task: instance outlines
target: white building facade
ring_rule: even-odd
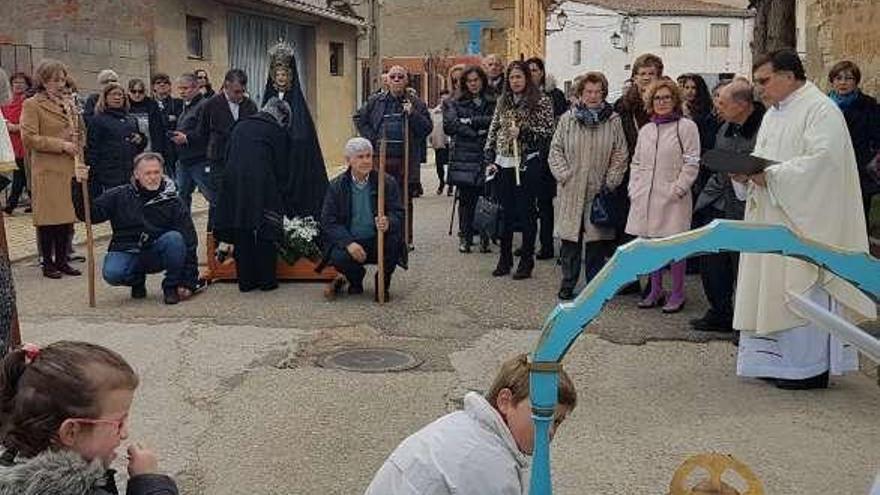
[[[611,101],[619,95],[624,82],[631,77],[631,64],[638,55],[651,52],[664,60],[664,74],[674,78],[683,73],[697,73],[703,76],[710,88],[719,80],[737,75],[749,75],[751,71],[751,45],[753,25],[753,13],[745,9],[693,0],[646,1],[632,0],[611,1],[568,0],[561,4],[556,12],[564,11],[566,20],[563,30],[558,30],[557,15],[552,15],[548,31],[546,62],[548,72],[555,77],[559,86],[568,88],[576,77],[588,71],[600,71],[609,79]]]

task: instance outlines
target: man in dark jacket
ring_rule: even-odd
[[[384,232],[385,300],[389,300],[389,290],[391,278],[397,264],[405,268],[405,251],[402,237],[403,233],[404,212],[395,180],[387,175],[385,181],[385,216],[378,216],[378,173],[373,170],[373,147],[366,138],[352,138],[346,145],[345,155],[348,170],[333,180],[330,184],[325,197],[321,221],[325,250],[323,262],[335,267],[341,274],[326,289],[325,296],[332,299],[349,284],[348,294],[363,294],[364,265],[377,263],[377,237],[379,231]],[[380,289],[376,283],[376,299]]]
[[[764,114],[764,106],[754,101],[753,87],[746,80],[737,80],[720,89],[717,105],[720,116],[724,121],[716,136],[715,148],[749,156],[754,149],[758,131]],[[693,328],[700,331],[732,332],[734,286],[738,267],[738,252],[723,252],[700,257],[700,271],[703,287],[710,307],[703,317],[690,321]],[[728,174],[717,172],[711,175],[696,201],[695,212],[699,212],[706,220],[720,219],[743,220],[746,205],[737,198]]]
[[[165,175],[173,178],[176,177],[176,166],[177,158],[176,147],[167,136],[167,132],[176,129],[177,118],[183,113],[183,100],[173,97],[171,81],[170,77],[164,73],[157,73],[152,76],[151,81],[152,97],[158,107],[161,117],[163,128],[164,138],[162,150],[162,154],[165,160]]]
[[[277,253],[275,244],[280,240],[283,233],[284,197],[287,171],[288,141],[286,126],[290,116],[290,106],[285,102],[274,97],[267,102],[262,111],[248,118],[243,118],[234,128],[230,137],[226,171],[223,178],[223,186],[219,192],[213,228],[214,236],[222,242],[233,244],[239,290],[244,293],[256,289],[267,291],[277,289],[276,267]]]
[[[482,63],[483,68],[486,73],[488,78],[487,85],[487,97],[494,103],[501,95],[505,86],[505,68],[504,63],[499,55],[493,54],[488,54],[483,58]]]
[[[222,185],[226,162],[227,145],[232,128],[238,121],[244,119],[257,113],[258,109],[255,103],[245,95],[246,87],[248,78],[245,72],[240,69],[232,69],[226,73],[221,91],[208,98],[201,104],[199,125],[197,131],[206,141],[206,157],[210,167],[210,179],[215,196],[218,196]],[[212,203],[209,218],[209,231],[213,223],[214,203]]]
[[[199,91],[199,87],[195,75],[191,73],[185,73],[178,78],[177,85],[179,93],[183,101],[184,108],[177,120],[176,130],[170,133],[170,139],[176,146],[178,162],[176,168],[176,183],[180,196],[188,211],[191,206],[191,195],[197,185],[210,204],[214,202],[214,190],[210,177],[210,164],[207,158],[207,137],[199,132],[201,105],[205,98]]]
[[[138,299],[146,297],[145,279],[147,274],[165,271],[165,278],[162,284],[165,304],[177,304],[182,297],[188,297],[198,286],[197,235],[190,215],[178,196],[173,182],[163,176],[163,159],[158,153],[148,152],[137,156],[134,161],[133,182],[107,190],[91,204],[91,219],[94,224],[111,221],[112,237],[103,266],[103,277],[111,285],[131,286],[131,297]],[[80,184],[74,183],[72,188],[74,205],[78,218],[83,219],[85,211]],[[88,167],[82,166],[76,169],[77,180],[88,178]]]
[[[395,180],[400,190],[399,196],[403,198],[404,164],[404,130],[407,117],[409,125],[409,149],[408,178],[410,194],[407,206],[408,211],[410,239],[405,240],[412,245],[412,228],[413,216],[412,199],[420,190],[419,164],[426,151],[426,139],[433,129],[433,124],[427,106],[408,85],[408,75],[404,67],[394,66],[388,71],[389,83],[389,91],[373,95],[358,112],[355,119],[359,134],[370,141],[377,151],[384,132],[387,140],[386,168],[388,172]]]

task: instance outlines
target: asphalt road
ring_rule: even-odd
[[[409,271],[395,274],[391,303],[381,307],[372,302],[371,282],[365,295],[324,302],[321,284],[285,284],[273,293],[239,294],[234,284],[217,284],[195,299],[171,308],[160,303],[159,277],[149,279],[150,298],[132,302],[126,290],[99,285],[97,309],[87,308],[85,278],[52,281],[40,278],[37,268],[21,262],[14,266],[25,340],[45,343],[66,338],[98,342],[124,353],[143,379],[133,410],[133,436],[160,449],[163,470],[175,475],[185,495],[362,493],[378,466],[401,439],[441,415],[456,408],[465,390],[484,390],[502,359],[533,348],[542,320],[553,306],[560,273],[553,261],[540,261],[533,280],[494,279],[489,275],[498,255],[458,254],[456,240],[447,236],[451,198],[435,195],[429,167],[423,171],[428,196],[416,200],[416,247]],[[874,378],[863,372],[834,379],[829,391],[786,392],[734,376],[736,349],[731,343],[688,330],[686,321],[705,310],[697,279],[690,278],[687,311],[673,316],[635,309],[635,298],[615,299],[569,353],[564,363],[579,389],[581,403],[557,435],[552,452],[556,494],[665,494],[675,468],[688,456],[708,450],[733,454],[754,469],[770,494],[865,494],[880,465],[879,391]],[[362,374],[321,368],[317,360],[331,350],[356,347],[388,347],[409,351],[424,362],[416,370],[398,373]]]

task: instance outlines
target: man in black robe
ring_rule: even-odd
[[[276,243],[280,241],[283,233],[284,198],[288,195],[284,188],[287,183],[287,161],[289,150],[286,127],[290,117],[290,107],[282,100],[272,97],[258,114],[243,119],[234,126],[230,138],[223,183],[218,201],[214,226],[214,236],[223,242],[233,244],[240,292],[247,292],[258,288],[266,292],[277,288],[276,267],[277,254]]]
[[[285,42],[279,42],[270,51],[270,70],[263,98],[264,106],[273,96],[288,103],[290,110],[290,118],[287,124],[287,132],[289,136],[289,156],[285,161],[287,172],[283,188],[285,192],[283,213],[289,218],[310,216],[317,220],[320,215],[324,197],[328,184],[328,179],[316,129],[300,84],[293,48]]]

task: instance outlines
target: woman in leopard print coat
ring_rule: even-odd
[[[523,239],[519,265],[512,278],[519,280],[531,277],[534,264],[534,254],[537,218],[535,200],[540,190],[541,178],[547,171],[546,157],[555,127],[552,102],[533,82],[529,75],[528,67],[521,61],[513,61],[507,68],[504,91],[498,102],[489,130],[485,150],[488,174],[496,176],[490,183],[493,193],[500,201],[503,211],[500,237],[501,251],[498,263],[492,276],[503,276],[509,274],[513,265],[512,240],[514,230],[522,230]],[[518,167],[520,184],[516,181]]]

